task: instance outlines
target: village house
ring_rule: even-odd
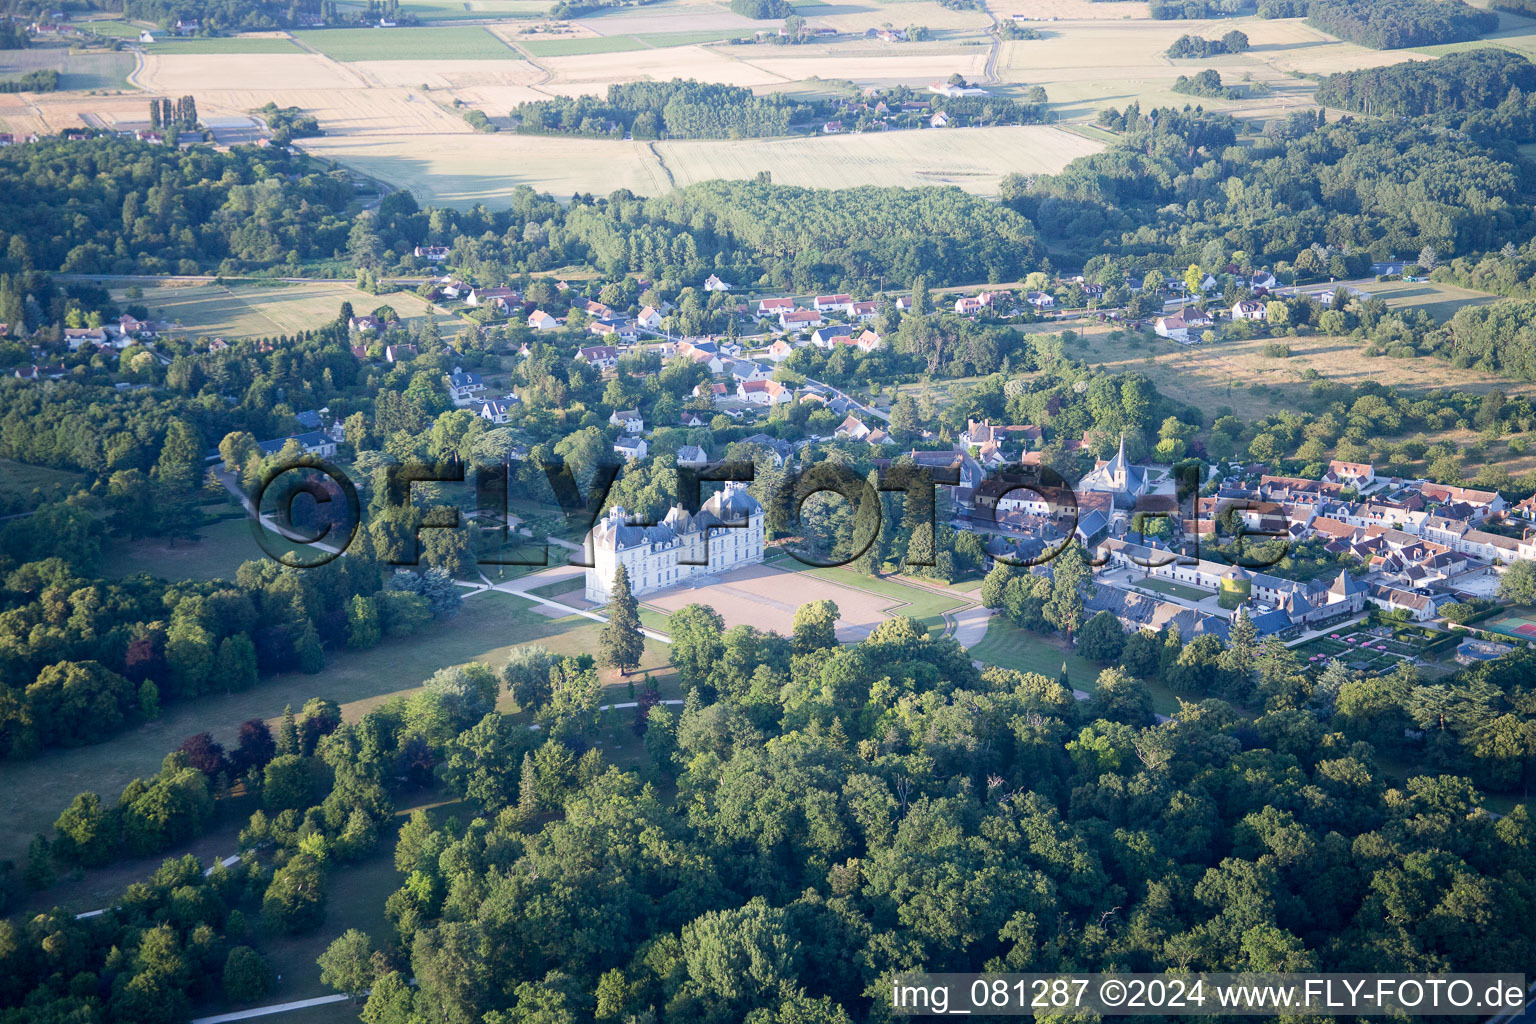
[[[1256,322],[1262,322],[1267,320],[1267,304],[1256,300],[1240,300],[1233,305],[1231,312],[1232,321],[1245,320]]]
[[[75,352],[85,345],[102,346],[107,345],[108,337],[104,328],[65,328],[63,333],[65,342],[71,352]]]
[[[450,246],[432,246],[416,246],[412,252],[416,258],[439,263],[447,260],[450,254]]]
[[[258,442],[258,446],[263,457],[269,458],[280,453],[290,442],[296,442],[304,454],[312,455],[322,458],[333,458],[337,452],[337,441],[325,433],[318,431],[311,431],[287,437]]]
[[[761,318],[776,317],[784,313],[793,311],[795,307],[794,300],[790,298],[770,298],[759,300],[757,308],[756,315]]]
[[[651,330],[656,330],[660,328],[662,323],[662,315],[655,307],[647,305],[640,312],[636,319],[638,326]]]
[[[644,430],[644,421],[638,410],[615,410],[611,415],[608,422],[613,426],[621,428],[626,434],[641,434]]]
[[[495,425],[501,425],[506,423],[510,420],[512,408],[520,400],[514,395],[509,395],[502,398],[486,400],[480,403],[478,409],[478,415],[482,418]]]
[[[1039,291],[1031,291],[1026,294],[1026,301],[1033,307],[1037,309],[1052,309],[1055,305],[1055,300],[1053,296],[1048,293]]]
[[[450,399],[457,407],[472,404],[487,387],[479,375],[471,372],[465,372],[456,366],[453,372],[444,376]]]
[[[707,464],[709,460],[708,454],[702,447],[694,445],[684,445],[679,448],[676,457],[677,466],[695,467]]]
[[[837,294],[835,295],[824,295],[816,297],[813,304],[815,310],[819,312],[846,312],[853,306],[853,300],[850,294]]]
[[[1346,462],[1333,459],[1329,464],[1329,468],[1322,480],[1329,482],[1335,482],[1358,491],[1366,490],[1375,484],[1376,476],[1373,465]]]
[[[836,429],[834,436],[841,438],[846,438],[854,440],[863,440],[870,434],[870,428],[850,413]]]
[[[728,394],[727,384],[720,382],[706,382],[695,386],[692,392],[693,397],[698,398],[708,397],[712,403],[718,402]]]
[[[816,311],[793,310],[779,313],[779,321],[781,329],[788,331],[793,331],[818,328],[824,323],[821,314]]]
[[[727,292],[731,290],[732,286],[721,279],[716,275],[711,274],[704,283],[703,287],[706,292]]]
[[[878,304],[874,301],[859,301],[851,304],[848,310],[849,314],[855,319],[862,322],[867,322],[875,319],[878,314]]]
[[[561,326],[559,320],[545,311],[537,309],[529,314],[527,322],[529,328],[535,331],[545,331],[557,329]]]
[[[413,359],[417,356],[417,348],[414,344],[386,345],[384,352],[385,360],[389,363],[394,364],[404,360]]]
[[[645,458],[648,451],[648,444],[644,438],[629,436],[619,437],[614,443],[613,448],[614,453],[629,461]]]
[[[775,380],[758,380],[738,383],[736,391],[737,397],[744,402],[757,405],[776,405],[793,401],[793,391]]]
[[[601,370],[613,369],[617,365],[618,357],[618,351],[616,347],[609,345],[583,347],[577,351],[576,359],[587,363]]]
[[[1177,313],[1159,318],[1154,325],[1154,330],[1157,335],[1181,343],[1191,343],[1195,339],[1191,338],[1191,331],[1200,331],[1211,326],[1213,322],[1210,317],[1196,307],[1186,307]]]
[[[765,356],[776,363],[788,358],[794,352],[794,346],[782,338],[770,345]]]

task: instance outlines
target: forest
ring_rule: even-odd
[[[677,79],[666,82],[611,83],[605,99],[591,96],[566,97],[522,103],[510,112],[519,123],[518,130],[528,133],[557,133],[622,138],[628,133],[639,139],[680,138],[742,138],[787,135],[793,123],[807,121],[830,110],[829,104],[800,104],[777,94],[758,98],[747,88]]]
[[[763,267],[774,288],[800,281],[909,280],[924,275],[933,286],[965,282],[1021,280],[1044,256],[1030,221],[955,188],[855,188],[832,191],[772,185],[762,181],[713,181],[696,184],[646,201],[645,212],[653,222],[689,231],[701,243],[708,240]]]
[[[1211,238],[1269,261],[1289,260],[1314,243],[1357,252],[1418,252],[1426,246],[1450,253],[1495,249],[1509,237],[1528,238],[1531,224],[1523,166],[1512,145],[1491,149],[1478,139],[1411,121],[1382,122],[1347,118],[1327,124],[1305,111],[1273,124],[1253,146],[1235,146],[1235,121],[1221,114],[1163,110],[1145,114],[1134,106],[1126,111],[1105,110],[1099,121],[1124,133],[1112,150],[1076,161],[1058,176],[1005,177],[1000,189],[1005,202],[1028,218],[1053,246],[1088,257],[1105,249],[1127,255],[1169,253],[1177,266],[1187,266]],[[1527,106],[1507,120],[1511,139],[1530,129]],[[1410,191],[1387,186],[1412,180]],[[1481,183],[1474,193],[1464,187],[1469,179]]]
[[[350,224],[344,215],[353,192],[343,172],[332,172],[276,149],[245,147],[223,154],[202,147],[185,151],[105,137],[76,143],[54,137],[29,145],[0,149],[0,271],[55,270],[82,273],[198,273],[227,259],[269,267],[291,258],[328,257],[346,245]]]
[[[1491,47],[1447,55],[1431,62],[1414,62],[1333,74],[1323,79],[1317,88],[1316,100],[1323,105],[1379,116],[1415,117],[1499,108],[1518,89],[1517,103],[1536,90],[1536,65],[1523,55],[1506,49]]]
[[[794,13],[794,6],[786,0],[731,0],[730,8],[733,12],[755,20],[776,20],[788,18]]]
[[[221,33],[295,27],[300,24],[300,15],[322,16],[322,0],[85,0],[84,6],[121,14],[130,19],[147,21],[169,29],[178,20],[197,20],[200,24],[200,34],[211,35]]]
[[[12,93],[27,92],[44,93],[57,91],[61,78],[60,73],[53,69],[38,69],[23,74],[15,78],[0,79],[0,93]]]
[[[1082,627],[1102,668],[1089,701],[1075,701],[1069,688],[1089,681],[973,666],[961,646],[898,617],[849,646],[834,641],[835,605],[804,605],[788,638],[724,624],[706,605],[672,614],[673,656],[688,695],[679,715],[644,688],[633,715],[641,762],[614,765],[594,746],[599,692],[590,659],[559,658],[536,646],[515,648],[502,666],[477,663],[437,673],[421,690],[342,724],[326,701],[284,719],[275,736],[253,726],[231,752],[194,735],[140,791],[162,787],[174,827],[192,826],[213,811],[250,814],[241,845],[260,854],[204,878],[193,859],[171,860],[104,914],[83,921],[55,914],[0,925],[0,1020],[174,1021],[190,1014],[189,994],[264,992],[262,944],[270,936],[313,933],[326,918],[327,876],[382,844],[407,881],[386,899],[387,926],[374,934],[346,931],[319,957],[324,981],[365,998],[363,1019],[575,1024],[579,1021],[810,1022],[841,1024],[888,1019],[888,977],[901,970],[1051,971],[1107,961],[1127,970],[1266,971],[1519,970],[1536,955],[1521,909],[1534,898],[1536,827],[1523,804],[1495,820],[1465,770],[1504,786],[1529,778],[1530,758],[1505,744],[1531,713],[1529,653],[1425,686],[1412,676],[1307,675],[1279,645],[1146,631],[1100,645],[1098,621]],[[60,818],[56,843],[39,849],[35,874],[99,848],[106,812],[86,792]],[[469,812],[443,821],[418,810],[397,827],[390,811],[436,780],[467,802]],[[1148,678],[1185,695],[1174,722],[1153,721]],[[1003,569],[988,577],[989,598],[1006,603],[1039,580]],[[1383,763],[1404,756],[1414,765],[1406,782],[1389,777]],[[491,709],[503,687],[516,698],[517,715]],[[1244,714],[1233,697],[1258,692],[1263,710]],[[1396,741],[1417,723],[1425,739]]]
[[[1378,49],[1393,49],[1444,44],[1471,40],[1498,28],[1498,17],[1494,12],[1474,8],[1459,0],[1309,0],[1308,21],[1320,29],[1360,45]]]

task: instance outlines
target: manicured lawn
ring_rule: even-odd
[[[187,54],[191,55],[246,54],[292,54],[305,52],[290,39],[281,37],[210,37],[198,38],[166,39],[146,46],[147,53],[159,55]]]
[[[553,57],[642,50],[650,48],[648,44],[633,36],[595,37],[536,40],[519,40],[519,45],[530,54],[536,57]]]
[[[223,521],[197,529],[195,538],[189,535],[109,542],[103,559],[102,574],[111,577],[126,577],[142,571],[167,579],[233,579],[237,569],[243,562],[267,557],[251,533],[249,521],[243,518]],[[294,546],[268,531],[275,550],[294,550]]]
[[[1144,589],[1194,602],[1202,601],[1212,596],[1209,592],[1171,581],[1149,576],[1132,581],[1132,585]]]
[[[138,39],[145,26],[141,27],[122,20],[94,20],[77,23],[82,30],[109,37],[134,40]]]
[[[473,26],[409,27],[390,29],[329,29],[294,32],[295,38],[337,61],[348,62],[375,60],[447,60],[496,59],[519,60],[522,56],[485,28]]]
[[[1092,693],[1103,667],[1067,650],[1061,639],[1035,634],[1015,626],[999,615],[992,618],[985,639],[969,649],[972,657],[987,664],[1027,672],[1037,673],[1055,679],[1065,661],[1070,682],[1074,689]],[[1174,715],[1179,709],[1178,698],[1158,681],[1145,682],[1152,694],[1154,710],[1159,714]]]
[[[892,614],[905,615],[918,619],[934,634],[942,633],[945,628],[944,613],[968,606],[972,602],[947,596],[942,593],[905,584],[889,578],[868,576],[843,567],[827,568],[812,568],[791,558],[780,556],[766,560],[768,564],[781,569],[806,572],[841,585],[864,590],[900,602],[900,606],[889,609]]]

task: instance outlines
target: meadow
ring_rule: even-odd
[[[664,141],[655,146],[666,168],[679,186],[713,178],[749,179],[766,169],[777,183],[818,187],[953,185],[981,195],[994,195],[1003,173],[1055,173],[1075,158],[1100,151],[1104,146],[1089,139],[1048,126],[1015,126],[972,129],[930,129],[772,140],[714,141]]]
[[[168,284],[143,288],[141,302],[150,310],[152,317],[176,324],[180,333],[194,336],[253,337],[293,334],[335,318],[343,302],[350,302],[357,313],[365,312],[389,303],[406,324],[426,316],[426,302],[413,294],[402,292],[375,296],[343,283],[315,282],[299,284]],[[439,322],[450,334],[459,324],[455,318],[440,316]],[[113,290],[120,300],[127,300],[123,288]]]
[[[50,493],[56,486],[68,489],[83,479],[81,474],[69,471],[31,465],[0,459],[0,495],[9,500],[24,499],[30,504],[35,492],[40,489],[45,493]]]
[[[362,29],[331,29],[298,31],[292,34],[300,43],[339,62],[401,59],[422,60],[493,59],[513,60],[522,59],[522,55],[509,47],[496,35],[479,26],[451,26],[432,28]]]

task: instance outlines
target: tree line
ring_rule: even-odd
[[[628,134],[640,139],[677,138],[744,138],[788,135],[792,124],[815,117],[818,107],[828,108],[828,103],[812,104],[800,103],[778,94],[758,97],[748,88],[676,79],[666,82],[611,83],[605,98],[588,96],[566,97],[522,103],[511,111],[521,131],[531,133],[559,133],[621,138]]]
[[[1536,65],[1521,53],[1492,47],[1447,55],[1431,62],[1420,62],[1336,73],[1325,78],[1318,86],[1316,98],[1323,105],[1380,116],[1415,117],[1499,108],[1514,92],[1517,103],[1536,90]]]
[[[1309,24],[1354,43],[1376,49],[1393,49],[1460,42],[1475,39],[1498,28],[1498,15],[1490,11],[1476,9],[1459,0],[1310,0],[1307,10]]]

